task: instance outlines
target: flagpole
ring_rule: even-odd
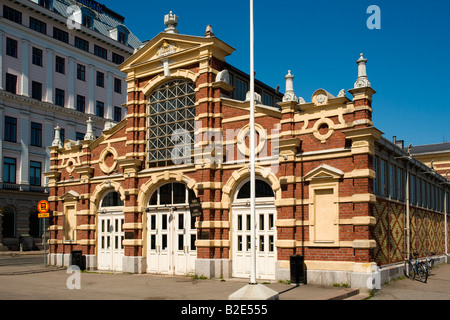
[[[251,267],[250,284],[256,284],[256,221],[255,198],[255,122],[255,111],[254,78],[254,30],[253,7],[253,0],[250,0],[250,200],[251,222]]]

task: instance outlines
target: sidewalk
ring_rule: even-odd
[[[21,255],[23,259],[34,256],[37,261],[32,264],[17,265],[9,263],[5,265],[0,265],[0,300],[23,299],[36,300],[227,300],[229,295],[246,285],[249,280],[241,279],[228,279],[224,281],[213,279],[202,280],[184,276],[169,276],[146,274],[111,273],[105,272],[80,272],[80,279],[81,289],[68,289],[67,282],[72,275],[64,268],[57,268],[53,266],[43,267],[35,253],[31,252],[16,254]],[[360,293],[358,289],[304,285],[297,286],[284,283],[266,283],[257,281],[278,292],[280,300],[342,300],[349,297],[353,297]],[[8,257],[3,252],[0,257]]]

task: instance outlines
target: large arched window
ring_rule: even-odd
[[[195,85],[192,81],[185,79],[176,79],[165,83],[158,87],[149,97],[149,113],[148,152],[149,162],[151,166],[164,166],[172,164],[188,163],[191,159],[191,151],[193,147],[194,140],[195,118]]]

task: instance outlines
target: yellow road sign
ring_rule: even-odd
[[[46,213],[40,213],[38,214],[38,218],[49,218],[49,216],[50,216],[48,212]]]

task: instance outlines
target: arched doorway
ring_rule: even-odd
[[[3,239],[8,238],[15,238],[16,236],[16,222],[17,216],[16,211],[14,207],[8,205],[3,208],[2,217],[2,235]]]
[[[196,218],[191,216],[189,208],[189,201],[190,197],[194,196],[193,191],[187,188],[185,184],[181,183],[169,183],[161,186],[156,189],[151,196],[146,210],[147,214],[147,272],[152,273],[185,275],[195,272],[195,260],[197,255],[195,243],[196,239],[196,233],[195,224]]]
[[[122,262],[124,254],[124,248],[123,244],[124,234],[123,228],[124,220],[123,208],[124,204],[120,197],[119,193],[115,191],[110,191],[105,194],[101,200],[98,212],[98,263],[97,268],[100,270],[122,271]]]
[[[271,186],[263,180],[256,178],[256,229],[257,279],[275,279],[276,249],[275,245],[276,237],[276,232],[275,223],[276,217],[275,196]],[[232,207],[232,277],[245,278],[250,277],[251,257],[251,222],[250,199],[250,181],[247,180],[240,183],[237,188],[234,197]]]

